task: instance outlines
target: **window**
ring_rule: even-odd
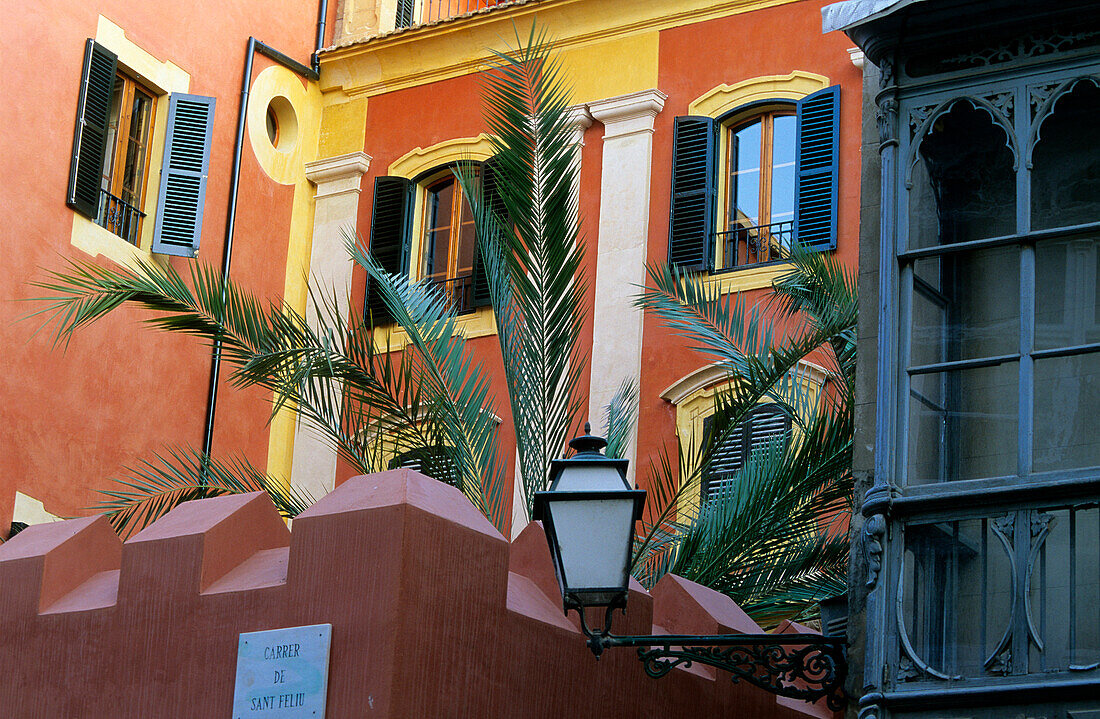
[[[387,469],[410,468],[457,488],[459,473],[451,450],[442,445],[428,447],[405,451],[390,460]]]
[[[471,209],[453,173],[454,164],[424,172],[416,181],[400,177],[386,176],[376,178],[371,226],[370,253],[390,273],[411,275],[413,279],[428,282],[439,287],[456,314],[465,314],[490,304],[487,282],[480,261]],[[382,298],[367,285],[366,310],[376,325],[390,319]],[[485,192],[495,198],[492,165],[491,161],[475,167],[475,176],[485,183]]]
[[[138,246],[148,209],[145,205],[151,150],[156,135],[154,127],[159,95],[119,66],[116,54],[89,38],[86,44],[66,202],[70,207],[130,243]],[[199,244],[215,98],[173,93],[169,98],[152,252],[194,257]]]
[[[421,243],[421,264],[419,278],[443,289],[450,305],[459,315],[475,308],[472,295],[473,264],[476,251],[476,236],[472,211],[454,176],[449,174],[428,184],[425,191]]]
[[[778,445],[785,447],[790,438],[791,428],[790,419],[773,406],[763,405],[753,410],[714,451],[710,472],[702,478],[701,500],[706,501],[721,493],[730,486],[737,472],[740,471],[751,454]],[[704,419],[703,425],[705,435],[713,432],[713,415]]]
[[[1100,444],[1092,430],[1100,396],[1100,295],[1097,278],[1100,267],[1100,200],[1094,190],[1100,182],[1100,147],[1084,128],[1100,109],[1100,89],[1089,80],[1056,98],[1047,115],[1036,118],[1038,130],[1030,167],[1015,160],[1017,142],[1008,120],[983,103],[960,98],[931,120],[915,148],[909,203],[907,250],[900,257],[907,290],[906,392],[907,410],[905,469],[907,485],[927,485],[964,480],[1010,478],[1012,482],[1039,481],[1042,473],[1100,466]],[[1031,237],[1016,202],[1019,174],[1030,172],[1031,229],[1043,232]]]
[[[682,269],[722,271],[774,262],[797,240],[802,246],[818,250],[835,249],[838,160],[839,86],[834,86],[815,93],[794,104],[769,103],[736,110],[719,119],[700,116],[678,116],[674,122],[672,188],[668,261]]]
[[[100,199],[96,222],[136,246],[140,237],[141,220],[146,216],[142,209],[147,178],[148,147],[156,100],[152,93],[124,73],[118,72],[115,78],[109,113],[106,149],[102,171]]]

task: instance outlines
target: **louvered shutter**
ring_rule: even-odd
[[[389,462],[388,469],[409,468],[452,486],[458,486],[458,471],[451,452],[444,446],[437,445],[408,451],[398,455]]]
[[[714,234],[716,181],[715,158],[717,133],[715,120],[709,117],[681,116],[674,121],[671,203],[668,262],[682,269],[709,270],[713,264],[713,240]]]
[[[200,241],[216,98],[176,93],[170,96],[165,146],[160,179],[152,252],[185,257],[197,256]]]
[[[402,28],[411,27],[414,23],[414,16],[415,4],[414,0],[397,0],[395,16],[395,28]]]
[[[802,246],[817,251],[835,249],[837,233],[839,98],[839,86],[833,86],[810,95],[797,103],[797,151],[795,234]]]
[[[703,501],[707,500],[720,493],[732,483],[733,476],[744,464],[744,432],[747,422],[743,422],[734,429],[727,438],[716,446],[712,455],[709,471],[703,477],[702,495]],[[704,436],[713,430],[713,416],[704,419]]]
[[[95,219],[99,203],[103,167],[105,158],[110,107],[116,73],[117,56],[89,38],[85,47],[83,68],[77,106],[77,114],[66,200],[67,205],[87,217]]]
[[[741,423],[714,449],[709,470],[703,478],[702,496],[705,502],[731,485],[735,473],[742,469],[746,461],[753,453],[761,450],[778,440],[786,441],[790,435],[790,421],[785,415],[771,407],[765,406],[756,409]],[[712,430],[714,417],[706,417],[704,421],[704,436]]]
[[[411,189],[412,185],[409,180],[399,177],[381,176],[375,178],[369,250],[373,258],[389,273],[404,274],[408,272],[408,258],[412,203]],[[392,317],[383,299],[368,277],[365,311],[375,325],[391,321]]]
[[[481,176],[483,199],[496,216],[506,222],[507,212],[498,189],[498,165],[492,157],[484,163],[481,170]],[[472,285],[472,299],[474,307],[482,307],[491,305],[491,299],[480,247],[474,254],[474,263]]]

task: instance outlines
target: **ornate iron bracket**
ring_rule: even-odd
[[[730,672],[734,683],[743,680],[777,695],[812,702],[825,698],[829,709],[836,711],[843,709],[847,700],[842,686],[847,675],[846,642],[843,637],[826,637],[814,634],[655,635],[633,636],[617,636],[610,633],[611,618],[614,608],[608,607],[603,630],[594,631],[587,624],[583,611],[580,612],[582,630],[588,639],[587,644],[598,660],[604,650],[611,647],[636,647],[647,674],[655,678],[663,677],[680,664],[687,667],[695,663],[711,666]]]

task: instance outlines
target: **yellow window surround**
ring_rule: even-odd
[[[689,115],[719,118],[739,108],[767,101],[794,102],[829,86],[829,78],[818,74],[796,70],[787,75],[777,75],[752,78],[733,84],[720,84],[689,103],[688,110]],[[709,276],[707,281],[710,286],[717,285],[720,292],[724,294],[770,287],[773,281],[789,269],[789,264],[782,263],[713,274]],[[726,188],[727,173],[719,168],[717,180],[718,216],[723,217],[722,206],[727,195]],[[727,139],[724,132],[720,135],[716,156],[719,163],[725,163],[728,152]]]
[[[736,380],[731,378],[726,368],[716,362],[689,373],[661,392],[660,397],[676,407],[676,430],[681,446],[697,453],[702,441],[705,419],[713,415],[716,395],[731,390],[735,385]],[[811,404],[816,402],[827,375],[826,371],[818,365],[801,360],[795,372],[801,392],[807,393],[807,398]],[[697,503],[697,497],[687,497],[680,510],[692,511]],[[796,442],[800,431],[795,425],[793,438]]]
[[[488,134],[481,134],[475,137],[450,139],[425,148],[416,147],[390,164],[387,174],[412,180],[433,169],[462,161],[484,162],[494,155]],[[457,331],[467,339],[496,334],[497,330],[492,307],[483,307],[470,314],[456,317]],[[410,265],[412,279],[418,279],[421,268],[418,261],[422,249],[425,190],[423,186],[418,186],[416,191],[411,232]],[[408,343],[407,335],[398,326],[375,329],[375,346],[381,349],[388,346],[398,350]]]
[[[143,206],[147,216],[143,224],[138,246],[132,245],[110,231],[74,211],[70,244],[93,256],[102,255],[122,265],[136,266],[140,260],[152,260],[156,258],[150,251],[155,225],[156,198],[159,188],[169,102],[157,102],[149,146],[147,180]],[[161,97],[174,93],[185,93],[189,91],[190,75],[170,61],[161,61],[128,39],[123,29],[100,14],[98,18],[95,41],[118,56],[118,65],[145,87]]]

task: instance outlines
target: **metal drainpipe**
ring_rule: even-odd
[[[326,22],[328,0],[320,0],[315,47],[310,59],[310,66],[306,66],[250,36],[248,40],[243,75],[236,136],[231,175],[230,193],[227,211],[222,276],[223,280],[228,280],[230,273],[237,204],[239,191],[239,179],[246,124],[247,108],[254,56],[258,52],[298,74],[312,81],[319,80],[319,52],[323,45]],[[213,432],[216,413],[222,342],[217,338],[213,345],[202,451],[207,458],[211,454]],[[222,296],[223,305],[226,298],[226,291],[223,285]]]

